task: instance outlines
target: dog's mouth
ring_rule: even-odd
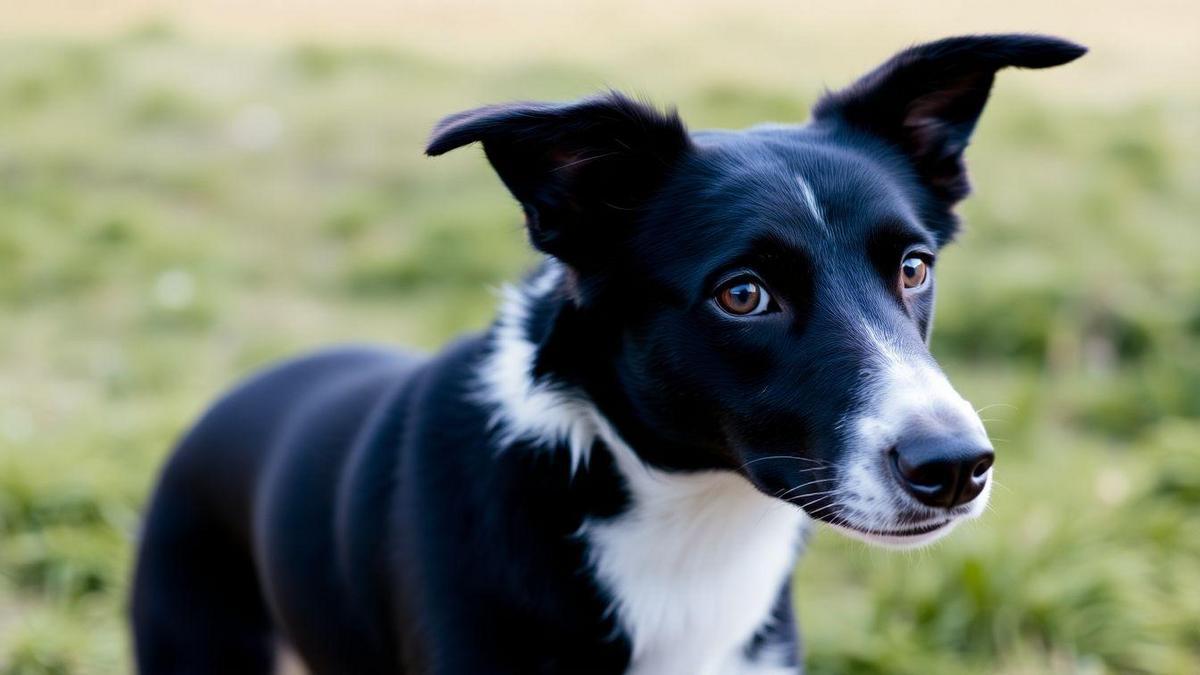
[[[876,529],[864,528],[851,523],[845,522],[839,523],[838,525],[845,528],[851,529],[862,534],[874,536],[901,537],[917,537],[934,532],[950,524],[952,520],[945,520],[937,522],[914,527],[898,529]]]
[[[871,544],[903,548],[919,546],[929,543],[947,534],[958,522],[958,518],[947,518],[921,524],[894,528],[867,527],[846,518],[817,518],[834,529],[844,534]]]

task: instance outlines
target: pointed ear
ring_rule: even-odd
[[[900,148],[908,157],[948,219],[943,225],[947,231],[937,233],[943,241],[950,239],[956,226],[949,208],[968,194],[969,186],[962,156],[989,94],[996,71],[1005,67],[1044,68],[1068,63],[1087,52],[1084,47],[1062,39],[1038,35],[1014,34],[953,37],[905,49],[843,90],[827,94],[816,105],[813,112],[815,122],[840,122],[880,137]]]
[[[515,103],[483,107],[449,116],[436,126],[426,152],[435,156],[467,144],[480,141],[492,166],[525,211],[529,237],[535,247],[578,268],[598,260],[618,241],[622,230],[629,227],[637,210],[662,183],[668,172],[691,147],[686,129],[674,111],[665,113],[615,92],[567,104]]]

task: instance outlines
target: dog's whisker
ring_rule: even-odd
[[[814,516],[819,513],[830,508],[834,508],[838,506],[840,502],[834,501],[828,504],[816,509],[811,511],[807,511],[810,516]]]
[[[839,479],[835,478],[826,478],[824,479],[819,479],[807,482],[792,488],[784,492],[779,498],[783,498],[790,494],[810,485],[821,483],[835,482]]]
[[[739,466],[740,470],[758,462],[770,460],[789,460],[813,462],[818,464],[818,466],[808,470],[815,470],[819,468],[823,468],[831,465],[821,460],[790,455],[777,455],[758,458],[748,461]]]
[[[831,495],[848,493],[852,490],[848,488],[837,488],[835,489],[815,492],[804,496],[808,498],[825,497]]]
[[[1019,411],[1018,407],[1014,405],[1005,403],[995,403],[987,405],[975,410],[976,414],[980,414],[985,411],[997,407],[1005,407],[1010,408],[1014,411]]]
[[[744,468],[761,461],[781,459],[800,461],[811,461],[819,467],[834,466],[825,461],[808,458],[802,458],[802,456],[792,455],[770,455],[763,458],[752,459],[738,468]]]
[[[827,499],[833,495],[827,495],[809,500],[799,505],[811,516],[812,512],[808,510],[818,503]]]

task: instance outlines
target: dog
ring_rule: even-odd
[[[1014,34],[955,37],[905,49],[848,87],[820,97],[807,124],[762,125],[745,130],[689,132],[677,115],[612,91],[575,102],[497,104],[449,116],[437,125],[427,149],[429,156],[477,143],[524,212],[528,238],[546,260],[506,295],[494,325],[427,358],[383,348],[345,347],[302,357],[256,375],[217,402],[179,443],[161,475],[144,522],[130,604],[137,665],[141,673],[268,673],[284,644],[314,673],[633,673],[644,675],[799,673],[803,659],[791,604],[790,573],[814,522],[875,544],[905,548],[929,543],[985,509],[994,453],[975,410],[952,388],[928,351],[937,255],[959,229],[953,206],[969,193],[962,156],[1000,68],[1046,68],[1076,60],[1086,48],[1054,37]]]

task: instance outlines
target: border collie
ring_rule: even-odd
[[[958,229],[953,207],[969,192],[962,157],[998,69],[1055,67],[1083,55],[1085,48],[1057,38],[1018,34],[956,37],[906,49],[843,90],[824,94],[806,125],[764,125],[740,131],[689,132],[677,116],[613,92],[567,104],[519,103],[489,106],[449,116],[436,127],[426,153],[433,156],[476,142],[523,210],[529,239],[547,258],[505,298],[496,323],[426,359],[386,349],[344,348],[299,358],[257,375],[220,400],[181,441],[160,478],[144,527],[130,607],[141,673],[268,673],[283,643],[316,673],[624,673],[678,675],[799,672],[802,659],[791,606],[790,574],[813,520],[868,542],[903,547],[927,544],[985,509],[994,454],[977,413],[950,385],[928,352],[937,254]]]

